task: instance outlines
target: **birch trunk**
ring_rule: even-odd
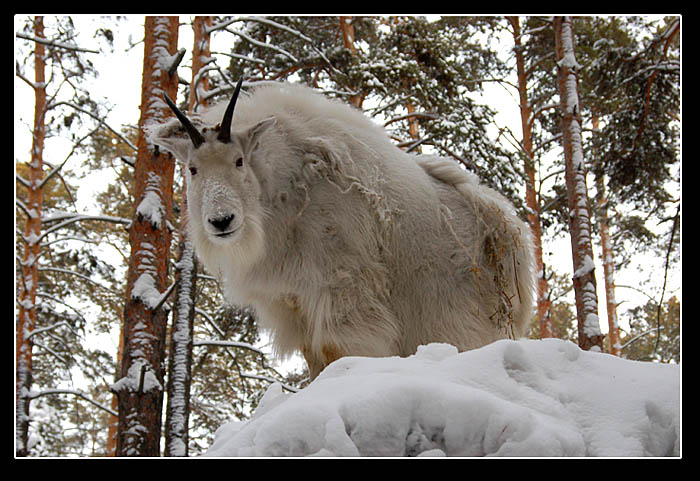
[[[190,407],[191,374],[195,305],[197,261],[187,229],[187,191],[186,178],[183,174],[182,201],[182,218],[179,235],[179,257],[176,269],[177,287],[175,293],[175,304],[171,334],[169,366],[168,373],[168,400],[166,411],[165,438],[165,456],[188,456],[188,430]],[[194,37],[191,90],[188,105],[191,113],[206,106],[202,94],[206,93],[209,85],[208,78],[202,71],[205,64],[203,60],[210,56],[209,39],[206,29],[212,22],[211,17],[196,16],[193,23]]]
[[[602,350],[603,336],[600,331],[591,235],[590,211],[583,152],[581,129],[581,122],[576,71],[579,66],[575,60],[572,23],[570,17],[555,17],[554,22],[556,59],[558,63],[558,80],[560,99],[562,138],[565,160],[565,172],[569,214],[569,223],[573,262],[573,284],[576,302],[578,330],[578,345],[585,350]]]
[[[124,315],[124,349],[121,367],[121,379],[111,387],[119,398],[119,420],[116,455],[121,456],[158,456],[160,449],[161,419],[163,396],[165,342],[167,311],[163,308],[162,295],[167,289],[167,267],[171,238],[170,214],[172,209],[172,193],[174,158],[146,141],[143,127],[152,121],[163,121],[171,112],[163,100],[163,92],[174,98],[177,92],[177,75],[167,74],[177,47],[178,29],[178,17],[146,17],[140,127],[138,142],[138,154],[135,170],[135,213],[130,229],[131,254],[129,264]]]
[[[41,220],[43,193],[40,184],[43,178],[43,154],[45,135],[46,92],[45,85],[45,46],[41,43],[35,41],[35,81],[34,85],[35,103],[31,160],[29,166],[29,180],[27,208],[29,213],[24,229],[25,246],[21,267],[19,314],[16,335],[16,456],[28,456],[29,401],[26,396],[31,388],[32,380],[32,343],[30,336],[34,330],[37,318],[36,301],[38,278],[39,237],[41,233]],[[34,21],[34,33],[37,38],[44,38],[43,17],[37,16]]]

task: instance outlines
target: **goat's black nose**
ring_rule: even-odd
[[[229,227],[235,216],[233,213],[229,215],[224,217],[215,218],[211,218],[208,220],[210,224],[214,226],[218,231],[225,232]]]

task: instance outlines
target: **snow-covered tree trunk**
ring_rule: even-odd
[[[545,338],[553,336],[548,283],[545,276],[542,252],[542,231],[540,219],[540,207],[535,186],[535,165],[532,138],[532,108],[528,102],[527,85],[527,77],[522,47],[519,16],[507,17],[513,28],[514,44],[520,106],[522,133],[522,148],[526,157],[524,169],[527,176],[526,185],[526,203],[528,210],[527,218],[531,229],[535,254],[536,270],[538,274],[537,299],[537,310],[540,327],[540,337]]]
[[[581,121],[577,80],[577,70],[579,66],[575,59],[572,23],[570,17],[554,17],[554,24],[556,57],[558,66],[558,78],[563,146],[565,159],[565,172],[569,214],[569,223],[573,262],[573,284],[577,311],[578,331],[578,343],[581,348],[587,350],[602,350],[603,336],[600,332],[591,233],[590,211],[582,142]]]
[[[176,269],[177,286],[175,293],[175,306],[173,312],[173,323],[171,332],[170,353],[168,375],[168,400],[166,410],[165,439],[165,456],[188,456],[188,427],[190,404],[191,370],[195,308],[197,262],[193,246],[187,231],[187,213],[186,178],[183,174],[182,201],[182,219],[179,235],[179,257]],[[206,105],[202,95],[207,92],[209,83],[204,68],[210,55],[209,36],[206,32],[207,27],[211,26],[212,20],[210,16],[196,16],[193,23],[194,41],[192,56],[192,80],[188,105],[191,113]]]
[[[45,136],[46,91],[45,84],[45,47],[41,42],[35,42],[35,81],[34,85],[35,103],[31,160],[29,166],[27,217],[24,232],[25,247],[22,259],[21,268],[19,314],[16,330],[16,456],[27,456],[29,449],[28,443],[29,409],[30,400],[27,396],[30,390],[32,381],[32,350],[33,344],[30,337],[35,327],[37,318],[36,299],[38,280],[38,264],[43,196],[41,183],[43,179],[43,152]],[[44,38],[43,17],[37,16],[34,21],[34,33],[37,38]]]
[[[171,238],[172,185],[175,161],[171,154],[159,151],[157,147],[147,143],[143,127],[152,122],[161,122],[172,114],[163,99],[164,92],[174,99],[177,92],[177,73],[172,73],[178,38],[178,17],[145,17],[144,58],[142,84],[141,117],[139,122],[138,155],[135,168],[135,211],[129,234],[131,247],[124,314],[124,349],[121,368],[121,378],[111,388],[119,397],[119,421],[117,447],[117,456],[159,456],[164,377],[164,361],[167,315],[164,303],[167,292],[167,267]]]

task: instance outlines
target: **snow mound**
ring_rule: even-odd
[[[460,353],[448,344],[421,345],[415,355],[405,358],[345,357],[329,365],[313,383],[296,394],[283,393],[280,384],[271,384],[250,421],[227,423],[216,431],[215,441],[204,456],[630,456],[680,456],[680,366],[627,361],[606,354],[583,351],[571,342],[550,339],[540,340],[499,341],[477,350]]]

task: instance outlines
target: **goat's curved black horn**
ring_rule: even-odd
[[[219,133],[217,137],[218,140],[224,143],[229,143],[231,140],[231,127],[233,114],[235,106],[241,87],[244,78],[240,78],[236,86],[233,95],[228,105],[223,117]]]
[[[183,126],[187,132],[193,143],[195,148],[197,148],[206,141],[203,136],[194,126],[184,114],[180,111],[169,97],[165,93],[164,95],[165,101],[174,113]]]

